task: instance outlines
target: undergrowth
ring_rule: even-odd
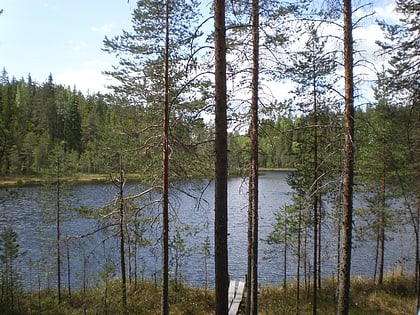
[[[63,302],[58,306],[55,292],[45,290],[17,295],[13,304],[13,309],[7,308],[0,303],[0,313],[7,315],[39,314],[50,315],[91,314],[122,314],[119,280],[103,285],[69,293],[63,295]],[[413,276],[387,276],[381,286],[375,285],[370,279],[352,278],[350,314],[355,315],[377,315],[381,314],[392,315],[415,314],[415,281]],[[300,288],[300,299],[296,304],[296,283],[289,283],[286,288],[268,286],[261,289],[259,295],[259,315],[271,315],[312,314],[312,297],[311,292]],[[178,315],[195,315],[214,314],[214,291],[171,283],[169,292],[170,308],[170,314]],[[139,281],[135,285],[131,284],[128,288],[127,295],[127,309],[129,314],[153,315],[160,314],[160,287],[153,282]],[[336,313],[336,282],[331,279],[324,279],[321,287],[318,291],[318,314],[327,315]],[[239,314],[244,314],[246,299],[244,298]]]

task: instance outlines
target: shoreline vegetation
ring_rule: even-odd
[[[36,185],[40,185],[49,181],[41,176],[43,175],[38,175],[36,176],[10,176],[0,177],[0,188],[18,187],[25,186]],[[64,178],[61,180],[79,183],[100,182],[107,183],[110,179],[110,174],[90,174],[85,173],[81,174],[77,174],[70,178]],[[260,172],[291,172],[295,170],[291,168],[259,168]],[[143,176],[139,173],[133,173],[131,174],[127,174],[127,181],[141,181]],[[240,172],[234,172],[230,175],[234,176],[238,175],[239,177]]]
[[[113,280],[108,282],[76,291],[67,292],[63,297],[62,303],[58,306],[54,290],[46,290],[27,292],[17,296],[14,310],[2,310],[7,314],[60,314],[64,315],[73,314],[117,314],[121,312],[121,302],[119,296],[120,284],[119,280]],[[415,277],[410,276],[390,274],[385,277],[382,286],[375,285],[372,279],[355,277],[351,279],[351,291],[350,314],[355,315],[394,315],[415,314]],[[310,291],[301,287],[299,302],[296,304],[296,282],[290,282],[285,286],[263,286],[259,292],[259,315],[285,315],[294,314],[307,315],[312,314],[311,297]],[[190,286],[180,283],[170,282],[169,295],[171,315],[192,314],[196,315],[207,314],[214,314],[214,290]],[[153,281],[139,280],[133,282],[128,286],[127,305],[129,314],[159,314],[160,308],[160,286]],[[318,306],[319,314],[336,314],[336,279],[323,279],[322,287],[318,292],[319,301]],[[245,309],[246,296],[244,296],[240,310],[241,315]]]

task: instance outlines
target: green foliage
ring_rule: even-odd
[[[260,155],[259,157],[260,167],[267,168],[294,168],[294,161],[292,152],[293,150],[293,119],[285,117],[280,117],[275,121],[265,119],[261,121],[259,135],[260,133],[259,141]]]
[[[0,287],[0,312],[3,314],[11,314],[20,309],[18,298],[22,292],[21,281],[21,276],[16,264],[17,259],[23,254],[19,252],[18,234],[10,227],[3,229],[0,235],[0,264],[1,280]]]
[[[400,129],[398,140],[401,141],[395,151],[402,149],[398,160],[403,166],[399,171],[398,177],[400,192],[406,200],[406,205],[410,210],[410,214],[413,218],[417,216],[414,209],[418,208],[420,180],[419,172],[420,132],[420,98],[419,89],[420,76],[419,67],[420,45],[418,40],[419,18],[419,12],[418,8],[420,4],[418,0],[396,0],[396,11],[401,15],[398,24],[388,24],[384,21],[379,22],[385,36],[385,40],[378,43],[385,53],[390,57],[389,68],[381,77],[383,84],[387,89],[386,100],[391,102],[394,112],[398,112],[401,119],[398,122]],[[418,222],[414,229],[418,231]],[[407,203],[410,198],[413,202]]]
[[[186,238],[193,238],[197,233],[196,229],[189,226],[184,226],[182,227],[175,227],[171,238],[169,243],[170,253],[170,264],[173,269],[173,277],[176,289],[181,283],[183,279],[182,274],[182,268],[183,264],[197,249],[198,245],[188,245],[186,242]]]
[[[115,165],[120,149],[131,153],[125,155],[126,172],[148,175],[158,173],[160,166],[156,161],[161,155],[160,140],[160,93],[154,94],[154,99],[148,98],[149,105],[142,107],[117,97],[106,96],[98,94],[84,96],[79,91],[54,84],[52,76],[42,84],[34,83],[30,77],[26,80],[9,80],[8,73],[4,69],[0,87],[0,176],[45,175],[50,166],[50,158],[57,146],[62,146],[73,169],[73,173],[108,173],[116,171]],[[212,162],[211,128],[198,116],[209,96],[204,97],[206,89],[196,82],[186,90],[179,79],[173,79],[180,84],[174,88],[174,105],[177,109],[173,114],[172,139],[173,177],[195,177],[210,173]],[[202,90],[203,98],[193,98],[190,93],[196,88]],[[181,98],[178,94],[180,89],[189,95]]]
[[[415,313],[414,277],[394,276],[390,275],[385,277],[383,286],[377,288],[370,279],[353,278],[351,285],[351,298],[350,313],[358,315],[370,314],[381,315],[390,315],[411,314]],[[28,292],[20,298],[20,313],[16,311],[3,314],[21,314],[38,313],[55,315],[86,314],[105,314],[104,284],[87,289],[86,295],[81,291],[75,291],[70,298],[66,298],[61,305],[57,305],[56,300],[47,290],[34,293]],[[192,314],[197,315],[211,314],[214,309],[214,293],[199,288],[180,286],[176,289],[172,284],[169,291],[171,314],[180,315]],[[263,287],[260,292],[259,299],[259,314],[269,315],[273,314],[286,315],[295,313],[295,296],[296,286],[295,282],[289,282],[286,289],[275,287]],[[152,282],[139,281],[136,288],[129,286],[127,306],[130,314],[140,314],[151,315],[160,313],[160,295],[159,288]],[[323,287],[319,292],[319,312],[323,314],[336,314],[335,287],[335,280],[325,278]],[[121,312],[118,281],[113,280],[108,284],[107,305],[109,314],[117,314]],[[302,295],[299,306],[299,315],[312,314],[311,300]]]
[[[17,233],[13,231],[13,229],[9,227],[9,228],[4,229],[2,233],[0,235],[0,261],[4,264],[11,266],[14,260],[18,257],[19,249],[19,245],[17,241]]]
[[[119,124],[114,132],[122,133],[133,139],[128,147],[132,151],[137,151],[139,159],[133,165],[145,175],[147,182],[155,182],[162,177],[161,163],[155,163],[161,158],[163,107],[163,77],[165,50],[165,12],[163,3],[152,1],[138,1],[133,13],[132,30],[123,31],[122,35],[104,39],[105,51],[118,56],[119,64],[114,70],[107,73],[119,81],[119,85],[114,87],[114,102],[120,106],[130,107],[132,112]],[[170,172],[171,178],[210,174],[212,150],[207,144],[211,135],[201,116],[207,105],[209,83],[200,74],[198,56],[193,54],[197,48],[197,40],[201,33],[194,30],[200,16],[197,1],[176,0],[169,2],[169,20],[177,22],[169,24],[169,62],[168,66],[169,78],[168,87],[170,112],[169,123]],[[128,112],[129,108],[124,108],[124,112]]]
[[[298,233],[302,233],[299,229],[299,212],[295,205],[292,205],[282,207],[274,213],[274,221],[272,224],[272,230],[267,237],[266,242],[271,245],[295,246],[296,237]]]
[[[355,278],[351,279],[351,293],[350,314],[361,315],[367,314],[388,315],[410,314],[415,313],[414,278],[401,276],[395,277],[390,275],[385,278],[383,286],[379,287],[375,286],[370,279]],[[260,306],[261,314],[292,314],[296,313],[295,302],[296,283],[289,283],[286,289],[271,287],[264,288],[261,292],[260,301]],[[336,281],[333,279],[325,279],[323,287],[318,291],[318,311],[322,314],[336,314],[336,297],[335,299]],[[299,314],[312,314],[311,299],[303,296],[299,304]]]

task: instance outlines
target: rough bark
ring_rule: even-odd
[[[249,198],[248,221],[248,275],[247,294],[248,298],[247,305],[247,313],[251,315],[257,315],[258,311],[258,198],[258,118],[258,110],[259,68],[259,0],[252,0],[252,38],[253,44],[252,53],[252,77],[251,90],[252,88],[250,119],[250,162],[249,185]]]
[[[216,306],[216,315],[224,315],[228,313],[228,287],[229,283],[228,272],[227,231],[227,175],[228,171],[227,156],[227,109],[226,86],[226,40],[225,17],[225,0],[214,0],[214,27],[215,59],[215,213],[214,232],[215,254],[215,286],[216,294],[215,298]]]
[[[318,268],[320,264],[319,256],[320,250],[320,238],[318,234],[320,225],[319,207],[318,176],[318,118],[317,90],[316,77],[315,75],[316,71],[316,66],[314,62],[313,67],[314,76],[313,81],[313,100],[314,122],[314,152],[313,150],[314,166],[313,173],[314,177],[313,188],[314,186],[313,197],[313,213],[314,217],[313,228],[314,237],[313,260],[313,286],[312,309],[312,314],[315,315],[317,314],[318,293],[318,286],[319,270]]]
[[[163,108],[164,106],[163,129],[163,185],[162,208],[162,282],[161,305],[161,314],[165,315],[169,314],[169,180],[168,182],[169,174],[169,94],[169,0],[167,0],[165,6],[166,13],[165,20],[165,42],[164,65],[164,101]]]
[[[350,286],[351,264],[352,231],[353,209],[353,192],[354,170],[354,94],[353,71],[353,49],[352,26],[352,7],[351,0],[343,0],[344,16],[344,57],[345,97],[344,126],[345,127],[344,156],[343,183],[343,203],[341,229],[342,233],[340,250],[341,252],[339,271],[337,315],[347,315],[349,312],[349,296]]]

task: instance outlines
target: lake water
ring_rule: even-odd
[[[20,258],[19,265],[27,288],[32,289],[38,286],[55,286],[55,223],[53,214],[46,217],[42,213],[43,206],[38,201],[47,199],[45,191],[39,186],[14,188],[17,194],[13,197],[8,197],[5,189],[0,189],[0,229],[10,226],[18,233],[20,250],[25,255]],[[213,256],[206,256],[202,248],[208,239],[211,253],[213,252],[214,182],[196,181],[191,183],[174,184],[175,189],[171,196],[171,238],[176,227],[187,226],[191,228],[187,234],[184,230],[181,234],[185,243],[180,271],[183,278],[192,285],[203,286],[207,283],[212,287],[214,277]],[[62,249],[62,283],[66,287],[68,273],[72,287],[80,289],[84,278],[88,285],[92,285],[103,279],[104,266],[115,266],[115,270],[107,272],[110,277],[119,276],[118,241],[109,229],[90,234],[101,227],[96,219],[81,218],[73,211],[63,214],[62,233],[63,244]],[[259,213],[260,217],[259,228],[260,237],[259,250],[259,280],[262,285],[280,283],[282,280],[283,260],[281,248],[273,255],[267,253],[272,248],[264,242],[271,230],[274,219],[274,212],[291,201],[291,190],[286,182],[287,172],[266,172],[261,174],[259,185]],[[247,271],[247,182],[241,178],[231,178],[228,185],[229,191],[228,205],[229,209],[228,223],[229,271],[231,278],[242,279]],[[137,277],[152,279],[159,277],[160,249],[156,244],[160,235],[159,220],[156,214],[158,207],[142,208],[139,213],[155,216],[155,220],[144,223],[148,231],[144,234],[155,240],[149,245],[137,250],[135,266],[133,257],[130,265],[132,274],[136,270]],[[386,270],[390,271],[404,265],[408,273],[413,271],[414,244],[409,226],[400,226],[398,230],[387,235],[389,239],[386,244]],[[109,202],[118,193],[114,184],[96,183],[75,185],[67,198],[73,206],[80,205],[100,207]],[[375,242],[361,242],[355,241],[352,259],[352,275],[372,276],[374,271]],[[336,272],[337,233],[330,221],[323,228],[322,274],[329,277]],[[296,274],[296,262],[291,259],[287,269],[287,278],[294,278]],[[138,194],[138,184],[131,183],[126,186],[126,193]],[[308,257],[313,257],[310,248]],[[207,281],[205,269],[208,275]]]

